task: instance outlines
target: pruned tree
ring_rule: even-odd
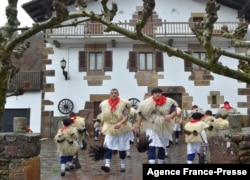
[[[112,21],[116,14],[119,6],[114,2],[110,8],[108,6],[108,0],[101,0],[102,9],[102,13],[98,14],[94,12],[86,12],[87,0],[76,0],[75,4],[77,11],[73,12],[69,12],[67,8],[68,0],[53,0],[53,6],[56,14],[46,21],[45,22],[33,24],[32,27],[24,28],[19,27],[17,4],[18,0],[8,0],[8,5],[6,9],[7,22],[4,26],[0,27],[0,120],[2,119],[6,102],[6,98],[13,95],[22,95],[25,91],[21,88],[19,88],[14,92],[7,94],[8,84],[18,71],[18,69],[13,65],[11,60],[13,57],[18,58],[22,57],[24,52],[29,48],[29,44],[23,42],[30,37],[43,30],[48,29],[69,26],[76,26],[82,22],[91,21],[98,22],[106,26],[105,32],[114,31],[134,40],[138,40],[147,44],[161,51],[166,52],[170,56],[175,56],[188,61],[212,72],[221,75],[248,83],[250,83],[250,69],[249,64],[250,60],[250,56],[246,56],[230,52],[214,47],[211,41],[214,24],[218,20],[217,13],[221,7],[213,0],[208,0],[205,9],[206,15],[200,23],[196,23],[192,28],[193,33],[195,34],[197,39],[204,48],[206,52],[207,62],[190,55],[181,50],[162,43],[148,36],[142,32],[143,27],[147,24],[147,20],[151,16],[155,6],[155,0],[143,0],[143,12],[135,27],[134,31],[130,31],[121,27],[116,26]],[[229,32],[227,27],[225,26],[221,29],[222,37],[231,39],[232,43],[235,47],[250,47],[250,42],[243,40],[247,32],[248,25],[247,21],[239,24],[238,28],[233,32]],[[233,69],[223,65],[220,59],[223,55],[240,61],[238,69]],[[15,35],[18,30],[22,30],[21,34]]]

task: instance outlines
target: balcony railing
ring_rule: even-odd
[[[11,92],[20,87],[22,87],[27,91],[38,91],[42,89],[42,73],[41,71],[35,72],[27,71],[29,72],[18,72],[9,83],[8,92]],[[23,86],[23,84],[26,80],[27,81],[30,83],[30,86],[27,88]]]
[[[99,23],[85,23],[72,27],[64,27],[52,29],[48,29],[46,32],[46,38],[80,38],[101,37],[123,37],[125,36],[113,31],[109,32],[105,32],[105,26]],[[168,22],[164,21],[166,22],[149,23],[143,28],[142,32],[153,37],[161,37],[182,36],[190,36],[194,35],[190,28],[195,24],[188,22]],[[213,35],[217,35],[217,36],[221,35],[220,31],[223,26],[227,25],[229,31],[235,30],[238,26],[240,22],[218,22],[214,24],[214,28]],[[135,25],[126,22],[124,23],[114,23],[114,25],[124,28],[131,31],[134,31]]]

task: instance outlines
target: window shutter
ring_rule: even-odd
[[[129,54],[129,72],[136,72],[137,70],[137,63],[136,52],[134,52],[130,51]]]
[[[191,62],[184,59],[184,70],[185,72],[189,72],[190,71],[191,73],[192,69],[192,63]],[[187,51],[184,53],[190,54],[192,53]]]
[[[163,55],[163,53],[161,52],[155,52],[155,68],[156,72],[159,72],[162,71],[160,72],[164,71]]]
[[[104,71],[112,71],[112,61],[113,63],[112,55],[112,51],[105,51],[104,56]]]
[[[79,62],[79,72],[86,72],[87,70],[86,54],[86,52],[84,51],[79,51],[79,58],[78,56]]]

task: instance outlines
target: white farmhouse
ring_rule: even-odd
[[[92,21],[83,22],[74,27],[61,27],[53,29],[48,29],[45,33],[43,68],[43,87],[41,92],[35,93],[27,93],[20,97],[12,97],[7,99],[6,108],[30,108],[30,127],[36,132],[40,132],[45,137],[51,136],[59,119],[73,111],[86,118],[88,126],[92,128],[93,121],[99,113],[99,103],[109,97],[109,93],[112,88],[117,88],[120,92],[120,96],[131,100],[134,106],[150,95],[151,89],[157,86],[163,89],[164,95],[174,98],[181,108],[189,112],[194,103],[205,110],[210,109],[214,114],[219,106],[227,101],[243,115],[248,115],[249,107],[249,93],[247,84],[223,76],[217,75],[177,57],[172,57],[139,41],[132,40],[115,32],[105,32],[105,26]],[[196,21],[201,21],[205,13],[206,0],[156,0],[156,4],[153,14],[142,32],[174,48],[180,49],[205,60],[206,53],[194,36],[190,28]],[[247,49],[237,49],[231,46],[231,41],[220,37],[220,28],[224,25],[228,25],[229,30],[234,30],[243,19],[239,17],[238,11],[227,6],[221,5],[214,29],[212,42],[215,47],[219,47],[228,51],[246,54]],[[113,18],[113,23],[130,30],[134,30],[135,25],[143,10],[143,0],[115,0],[118,6],[117,15]],[[23,7],[35,22],[42,22],[53,15],[53,6],[51,0],[25,2]],[[87,4],[86,10],[101,14],[101,4],[99,0],[86,0]],[[238,67],[238,62],[229,58],[225,58],[220,60],[230,67]],[[74,0],[69,0],[68,10],[75,11]],[[65,69],[61,68],[61,63],[65,63]],[[107,4],[111,7],[111,1]]]

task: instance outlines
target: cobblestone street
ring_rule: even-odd
[[[60,172],[60,165],[59,156],[56,149],[53,139],[47,139],[42,142],[41,152],[39,156],[41,160],[41,180],[60,180],[58,179],[73,180],[77,179],[84,180],[142,180],[142,164],[147,164],[147,153],[139,153],[134,145],[132,146],[131,153],[131,158],[126,159],[126,172],[122,173],[120,171],[120,161],[117,153],[113,156],[111,163],[111,169],[109,173],[106,173],[101,170],[101,166],[104,165],[104,161],[97,161],[92,160],[88,153],[88,146],[86,150],[79,150],[79,158],[81,166],[81,169],[68,171],[65,177],[61,177]],[[172,144],[170,148],[170,152],[168,157],[165,162],[167,164],[186,164],[186,144],[182,138],[179,144]]]

